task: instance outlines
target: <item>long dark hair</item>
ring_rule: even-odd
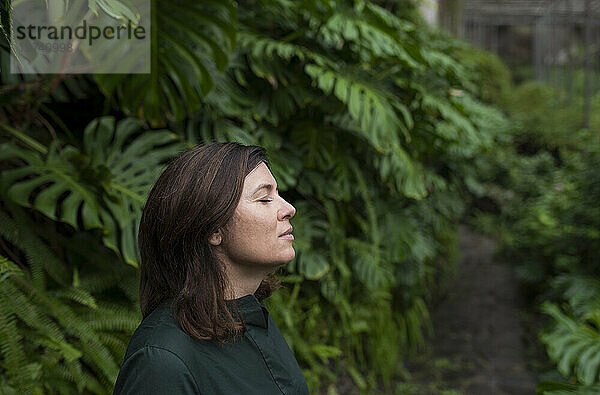
[[[214,339],[223,343],[236,337],[244,331],[244,325],[235,311],[231,311],[224,299],[227,280],[224,268],[208,239],[217,230],[226,228],[238,204],[246,175],[262,162],[269,166],[266,150],[258,146],[247,146],[232,142],[201,145],[184,153],[170,163],[158,179],[150,192],[143,211],[139,228],[138,242],[141,256],[140,269],[140,307],[144,318],[166,299],[173,299],[174,317],[181,329],[194,338],[203,340]],[[254,295],[261,301],[270,296],[280,285],[275,277],[267,275]]]

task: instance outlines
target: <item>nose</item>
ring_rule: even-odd
[[[279,216],[279,220],[283,220],[292,218],[295,215],[296,211],[295,207],[284,199],[282,197],[283,203],[283,204],[282,208],[278,211]]]

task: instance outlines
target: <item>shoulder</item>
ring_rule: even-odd
[[[157,308],[143,320],[135,331],[129,343],[115,386],[114,394],[151,393],[199,393],[196,379],[191,369],[190,348],[191,338],[177,326],[172,315],[172,309],[164,305]]]
[[[147,345],[138,349],[125,360],[117,378],[115,385],[114,394],[141,394],[162,393],[195,394],[199,393],[198,386],[194,377],[186,363],[176,354],[170,350],[160,347]]]
[[[166,350],[180,357],[182,357],[189,348],[189,344],[191,339],[176,323],[173,317],[173,311],[169,306],[163,305],[156,309],[143,320],[135,331],[129,343],[125,357],[125,360],[142,348],[149,347]]]

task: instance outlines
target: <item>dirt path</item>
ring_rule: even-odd
[[[409,367],[420,387],[417,393],[446,394],[503,395],[535,394],[536,378],[527,368],[524,338],[525,334],[520,317],[520,310],[517,284],[510,267],[493,261],[493,254],[497,247],[494,241],[476,234],[462,225],[459,230],[459,246],[462,256],[457,275],[450,292],[435,309],[432,315],[435,332],[431,352],[421,357],[419,362]]]

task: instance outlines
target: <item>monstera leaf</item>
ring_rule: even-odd
[[[228,53],[233,50],[236,43],[236,30],[237,18],[235,1],[227,0],[191,1],[176,0],[172,1],[152,1],[152,27],[151,72],[147,74],[98,74],[94,77],[106,96],[114,96],[122,108],[131,115],[143,117],[156,124],[162,124],[166,119],[177,121],[199,108],[201,99],[213,88],[214,84],[212,73],[224,70],[228,63]]]
[[[19,159],[25,162],[24,166],[3,171],[0,178],[0,188],[6,197],[23,206],[34,208],[52,219],[65,222],[79,229],[102,228],[104,244],[115,251],[128,263],[137,266],[138,257],[135,241],[137,237],[137,227],[147,192],[163,169],[162,162],[178,153],[183,147],[174,133],[162,130],[142,132],[140,120],[128,118],[116,123],[113,117],[104,117],[93,121],[85,128],[83,150],[71,146],[59,147],[56,140],[51,143],[45,155],[40,153],[20,148],[10,143],[0,145],[0,160]]]

